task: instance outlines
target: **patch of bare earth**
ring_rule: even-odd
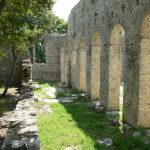
[[[14,108],[15,109],[17,98],[18,100],[18,96],[17,89],[15,88],[10,88],[6,97],[4,98],[0,98],[0,150],[2,150],[2,145],[4,140],[7,133],[7,132],[10,122],[11,117],[13,113]],[[1,92],[0,95],[2,94]]]

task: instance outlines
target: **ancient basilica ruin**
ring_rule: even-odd
[[[106,109],[111,111],[119,109],[119,105],[120,85],[122,85],[124,94],[123,99],[123,117],[124,121],[135,127],[150,127],[150,1],[148,0],[81,0],[72,10],[69,17],[68,23],[69,25],[67,35],[56,35],[56,36],[45,34],[43,36],[46,48],[45,54],[46,58],[46,63],[32,63],[32,76],[33,80],[45,80],[60,81],[70,86],[74,87],[87,93],[91,100],[92,101],[98,100]],[[20,56],[17,66],[14,78],[15,83],[21,83],[21,61],[24,56]],[[3,70],[3,65],[0,65],[0,79],[4,80],[2,74],[6,79],[9,72],[10,63],[11,59],[8,57],[3,62],[7,62],[6,70]]]

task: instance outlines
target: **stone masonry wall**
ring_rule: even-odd
[[[8,79],[9,78],[12,67],[13,57],[10,49],[6,49],[6,56],[2,58],[0,58],[0,82],[6,83],[6,82]],[[24,53],[20,54],[19,53],[17,60],[15,71],[14,77],[12,81],[12,85],[19,85],[21,84],[22,74],[21,69],[22,71],[21,67],[22,69],[22,60],[25,56],[24,57]]]
[[[45,41],[46,51],[46,64],[42,63],[36,63],[32,65],[33,70],[32,72],[33,76],[33,80],[44,80],[59,81],[61,77],[60,74],[60,65],[61,49],[63,45],[64,35],[55,35],[57,36],[45,34],[43,37]]]
[[[112,46],[110,40],[111,34],[118,34],[112,32],[116,25],[120,25],[124,31],[124,50],[123,61],[124,67],[123,71],[124,91],[124,121],[128,122],[134,126],[150,127],[150,91],[150,82],[149,84],[150,72],[148,66],[150,58],[149,55],[149,46],[148,42],[149,38],[147,35],[150,35],[150,30],[149,23],[145,23],[148,21],[149,22],[148,16],[143,24],[145,16],[150,15],[150,0],[134,0],[130,1],[120,0],[80,0],[80,2],[73,8],[69,17],[69,27],[68,34],[70,38],[68,42],[70,46],[72,40],[75,40],[76,45],[77,49],[77,53],[76,57],[77,63],[76,71],[77,73],[77,78],[76,83],[80,82],[80,74],[79,76],[81,65],[86,67],[86,85],[87,93],[90,94],[93,87],[91,83],[91,61],[92,41],[92,37],[94,33],[99,33],[101,38],[101,47],[99,50],[101,55],[100,58],[100,87],[100,96],[99,98],[101,102],[108,110],[114,108],[118,108],[117,100],[114,104],[112,98],[116,99],[116,93],[119,93],[119,81],[121,79],[120,66],[116,67],[115,72],[113,69],[114,67],[109,66],[112,59],[111,55],[116,57],[112,52]],[[80,44],[83,38],[85,39],[86,55],[86,60],[82,64],[79,62],[81,53]],[[115,90],[110,90],[111,83],[114,77],[119,80],[117,82],[114,82]],[[113,49],[118,49],[116,44]],[[111,62],[116,64],[116,61]],[[116,105],[110,108],[111,105]],[[69,48],[68,51],[72,51]],[[118,51],[114,52],[120,57],[116,52]]]
[[[36,63],[32,64],[33,71],[32,69],[33,80],[44,80],[59,81],[60,79],[60,58],[61,54],[60,53],[66,37],[64,36],[66,35],[54,35],[44,34],[43,37],[45,41],[46,49],[46,64],[42,63]],[[8,48],[7,50],[7,54],[4,58],[0,58],[0,83],[3,82],[5,83],[8,80],[12,66],[12,63],[13,61],[11,52]],[[21,70],[22,66],[22,59],[26,58],[24,53],[21,54],[19,54],[18,57],[17,63],[13,80],[12,84],[15,85],[20,85],[21,83],[21,78],[22,74]]]

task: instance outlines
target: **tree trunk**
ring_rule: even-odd
[[[2,97],[4,98],[6,95],[9,87],[14,75],[15,71],[16,64],[17,58],[15,54],[15,52],[14,47],[12,48],[13,60],[14,58],[12,68],[9,79],[8,80],[5,86],[4,93],[3,91]]]

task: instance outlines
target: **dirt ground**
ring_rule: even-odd
[[[4,98],[0,98],[0,150],[2,149],[2,145],[4,140],[7,133],[7,132],[9,125],[11,117],[11,116],[13,113],[13,111],[15,108],[16,103],[14,102],[16,102],[18,97],[18,93],[16,88],[10,88],[8,91],[7,96]],[[0,90],[0,96],[2,93],[3,89]]]

